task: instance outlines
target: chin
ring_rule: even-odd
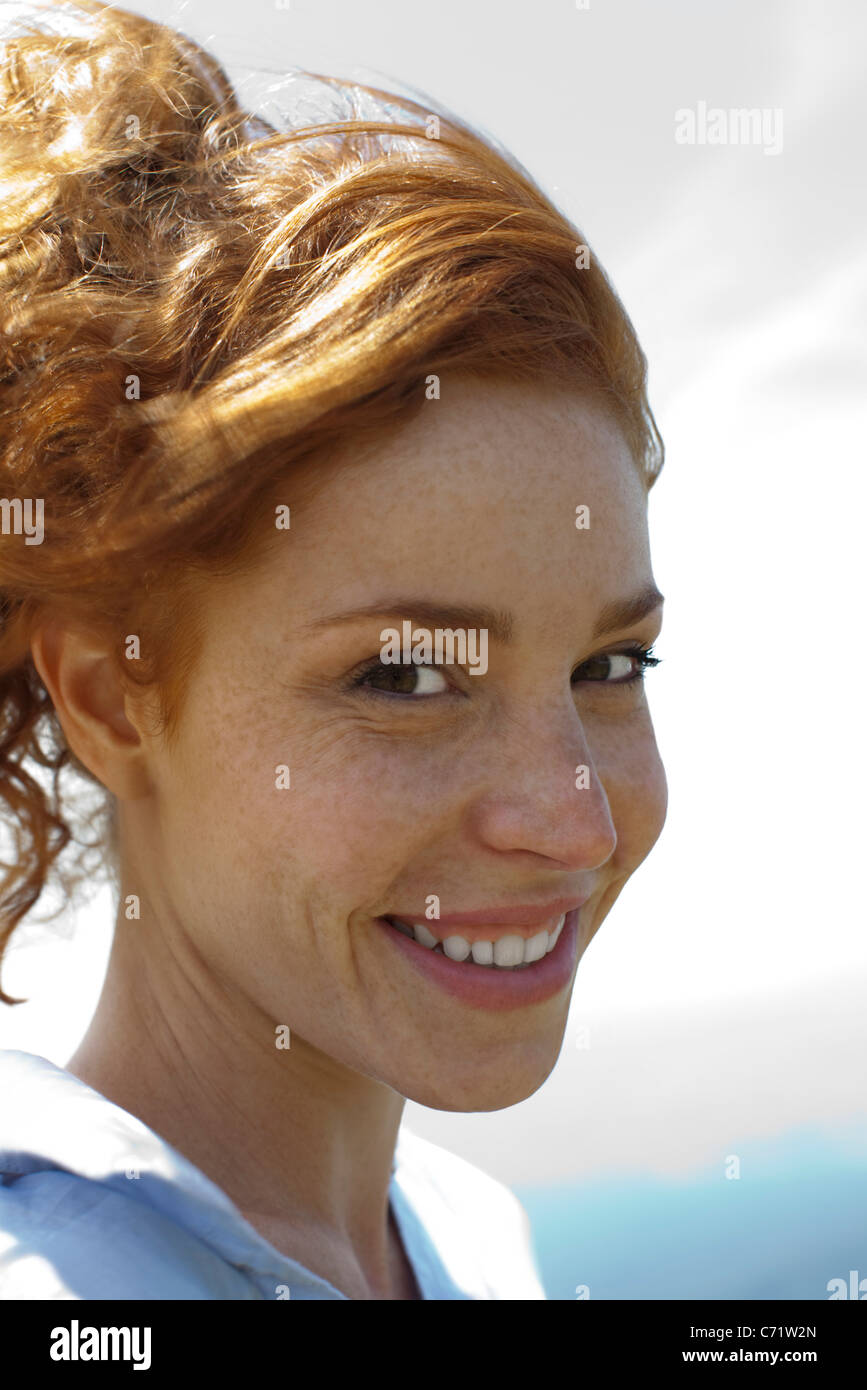
[[[441,1057],[437,1073],[416,1078],[405,1076],[392,1084],[408,1100],[432,1109],[456,1112],[477,1112],[496,1111],[516,1105],[532,1096],[545,1082],[555,1066],[562,1044],[562,1033],[553,1044],[528,1044],[518,1067],[488,1062],[475,1068],[469,1066],[465,1057],[450,1066],[445,1057]]]

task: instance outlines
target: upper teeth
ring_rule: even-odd
[[[516,968],[533,963],[552,951],[557,942],[565,921],[565,913],[550,932],[544,929],[528,939],[516,934],[503,935],[493,940],[478,940],[471,943],[459,934],[453,934],[440,942],[423,923],[411,926],[396,918],[389,919],[395,927],[412,936],[420,944],[430,949],[440,949],[451,959],[459,962],[467,960],[471,956],[475,964],[505,968]]]

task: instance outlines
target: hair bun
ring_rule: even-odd
[[[19,9],[14,28],[24,30],[5,37],[0,48],[0,187],[3,193],[0,230],[7,235],[26,231],[54,209],[88,224],[113,203],[143,199],[156,185],[183,180],[185,163],[212,152],[250,119],[238,104],[231,83],[220,64],[190,39],[140,16],[89,0],[63,4],[48,2]]]

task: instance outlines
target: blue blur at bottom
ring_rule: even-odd
[[[852,1297],[851,1287],[864,1279],[860,1300],[867,1300],[867,1122],[846,1127],[845,1139],[830,1131],[799,1129],[771,1141],[735,1143],[713,1168],[685,1177],[633,1176],[586,1180],[556,1186],[512,1187],[529,1214],[540,1272],[549,1300],[563,1300],[589,1296],[575,1291],[588,1285],[590,1300],[739,1299],[829,1299],[835,1289],[838,1297]],[[731,1154],[740,1160],[740,1177],[725,1177]],[[831,1283],[844,1280],[847,1293]]]

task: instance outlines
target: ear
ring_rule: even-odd
[[[146,742],[136,724],[132,698],[122,679],[121,670],[105,642],[83,629],[48,620],[35,633],[30,644],[33,662],[51,698],[68,745],[80,762],[111,792],[122,801],[147,795],[151,785],[147,767]]]

